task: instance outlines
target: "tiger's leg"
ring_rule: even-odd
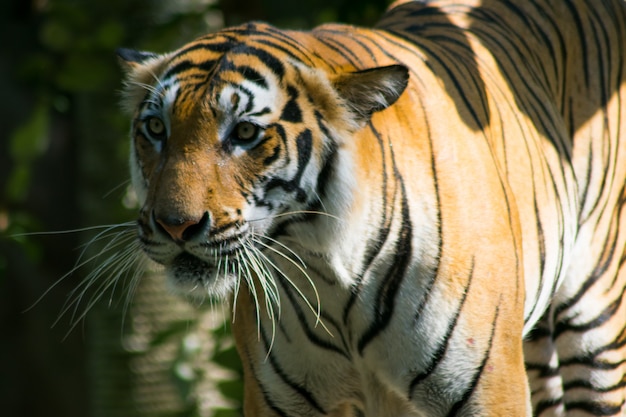
[[[594,237],[593,243],[586,249],[588,254],[586,258],[581,250],[574,261],[566,281],[558,293],[552,310],[554,322],[554,338],[558,352],[560,372],[563,379],[564,403],[567,416],[626,416],[626,191],[622,191],[622,195],[603,235]],[[590,259],[594,260],[593,265],[584,265]]]
[[[563,399],[567,416],[626,416],[626,331],[624,324],[626,317],[626,299],[623,288],[626,275],[623,271],[615,282],[621,282],[622,289],[614,291],[609,290],[601,297],[591,295],[582,295],[571,305],[562,305],[555,329],[555,338],[560,360],[559,365],[563,383]],[[601,312],[592,306],[603,305]]]
[[[527,337],[524,344],[524,351],[527,374],[529,379],[534,417],[561,417],[565,415],[563,400],[562,380],[559,371],[559,362],[555,344],[553,340],[549,314],[546,314]]]

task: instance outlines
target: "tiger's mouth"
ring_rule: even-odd
[[[230,295],[230,290],[234,289],[241,275],[246,275],[246,262],[251,257],[258,258],[261,251],[254,242],[257,240],[247,224],[238,224],[227,229],[211,232],[207,230],[184,239],[176,240],[171,235],[157,227],[157,223],[150,218],[143,227],[140,221],[139,239],[146,255],[162,267],[166,275],[168,285],[173,292],[186,296],[191,295],[194,299],[198,296],[203,298],[215,296],[219,298]],[[258,265],[258,261],[253,264]]]
[[[175,257],[170,266],[168,267],[176,278],[186,281],[202,282],[209,277],[211,272],[216,268],[207,262],[187,252],[183,252]]]
[[[228,296],[236,283],[238,278],[234,271],[236,269],[233,265],[235,260],[219,260],[215,263],[209,262],[189,252],[185,251],[177,255],[169,262],[163,265],[167,278],[169,286],[174,292],[187,297],[204,300],[208,297],[214,296],[220,298]]]

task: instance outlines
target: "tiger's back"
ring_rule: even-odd
[[[128,107],[134,110],[132,157],[133,179],[142,203],[139,234],[146,254],[167,268],[172,280],[185,292],[233,294],[234,332],[245,370],[245,411],[247,416],[354,416],[531,415],[624,415],[626,396],[626,274],[623,263],[626,241],[626,221],[622,215],[626,193],[626,137],[624,131],[626,10],[623,2],[492,2],[397,2],[373,29],[328,24],[307,32],[283,31],[257,22],[206,36],[164,56],[122,51],[129,68]]]

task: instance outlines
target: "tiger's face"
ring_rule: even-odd
[[[244,53],[223,55],[212,68],[195,70],[190,78],[204,80],[195,86],[181,74],[163,78],[140,104],[133,127],[134,143],[132,158],[135,185],[142,203],[139,221],[140,239],[148,256],[165,267],[176,287],[186,292],[227,292],[240,272],[241,257],[254,246],[266,244],[261,238],[273,234],[278,224],[277,215],[305,210],[311,205],[323,155],[329,146],[321,130],[325,123],[307,102],[311,97],[294,86],[295,69],[291,68],[281,77],[276,72],[253,73],[259,62]],[[196,61],[198,53],[190,53],[185,59]]]
[[[333,163],[342,144],[376,108],[362,109],[350,108],[349,100],[351,84],[346,76],[330,76],[322,71],[291,60],[279,61],[266,55],[259,48],[240,43],[223,52],[224,43],[218,37],[190,44],[174,54],[160,56],[126,50],[120,51],[120,56],[130,68],[127,99],[134,112],[132,127],[131,169],[133,181],[141,206],[138,222],[139,238],[144,251],[151,259],[164,266],[175,289],[190,295],[227,295],[242,275],[263,274],[268,265],[268,258],[260,254],[276,243],[278,238],[289,234],[288,225],[307,222],[302,220],[309,213],[319,211],[335,170]],[[406,84],[406,69],[398,66],[375,77],[380,82],[395,82],[403,89]],[[358,88],[365,88],[373,73],[364,75]],[[385,91],[379,101],[391,102],[396,100]]]

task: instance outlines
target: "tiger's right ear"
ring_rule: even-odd
[[[122,106],[127,112],[132,113],[138,104],[139,104],[151,87],[157,85],[159,74],[161,74],[167,61],[167,55],[159,55],[151,52],[147,52],[124,48],[118,48],[116,52],[120,65],[126,76],[124,87],[122,94]]]
[[[118,48],[116,51],[117,56],[121,66],[125,71],[131,71],[137,68],[151,59],[157,58],[159,56],[153,52],[140,51],[128,48]]]

